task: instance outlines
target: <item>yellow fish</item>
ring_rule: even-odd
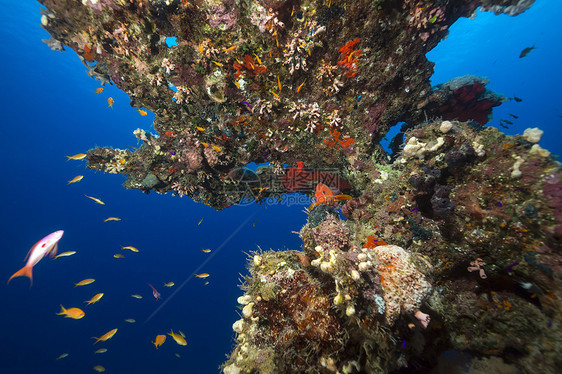
[[[223,52],[227,52],[235,49],[236,48],[238,47],[235,45],[232,46],[223,50]]]
[[[201,218],[197,225],[199,226],[202,222],[204,218]]]
[[[73,183],[75,183],[81,181],[84,177],[83,175],[79,175],[75,177],[67,182],[67,185]]]
[[[198,278],[206,278],[210,276],[210,274],[206,273],[202,273],[200,274],[196,274],[194,275]]]
[[[183,346],[187,345],[185,338],[180,335],[173,332],[173,330],[171,330],[171,332],[167,334],[172,337],[178,345],[182,345]]]
[[[116,333],[118,329],[116,328],[115,328],[106,333],[100,337],[99,338],[95,337],[91,337],[94,339],[96,339],[96,342],[93,344],[95,344],[100,341],[106,341],[112,338]]]
[[[75,287],[80,286],[82,286],[90,284],[96,281],[94,280],[96,279],[85,279],[75,284]]]
[[[202,144],[205,148],[209,147],[209,144],[204,142],[200,142],[200,144]]]
[[[90,199],[91,199],[98,204],[103,205],[105,205],[105,203],[99,199],[97,198],[86,195],[83,196],[85,196]]]
[[[97,350],[93,353],[97,354],[101,354],[104,353],[108,351],[106,348],[101,348]]]
[[[96,94],[98,94],[102,93],[104,89],[102,88],[104,87],[100,87],[95,90]]]
[[[125,256],[121,254],[114,254],[113,257],[117,259],[121,259],[126,257]]]
[[[65,257],[70,256],[76,253],[76,251],[66,251],[68,252],[64,252],[59,254],[54,257],[54,259],[56,259],[60,257]]]
[[[140,251],[136,248],[132,246],[123,246],[120,248],[124,249],[128,249],[132,251],[133,252],[138,252]]]
[[[130,323],[135,323],[136,321],[135,319],[129,318],[127,319],[126,319],[123,321]]]
[[[114,100],[112,97],[110,97],[107,99],[108,105],[111,108],[113,108]]]
[[[93,367],[93,370],[97,372],[105,372],[105,368],[104,367],[100,365],[97,365]]]
[[[156,349],[164,343],[166,339],[166,335],[157,335],[154,342],[151,343],[154,344],[156,348]]]
[[[84,302],[88,305],[98,302],[104,295],[104,293],[98,293],[89,300]]]
[[[185,338],[185,334],[180,330],[178,330],[179,334],[183,337]]]
[[[140,295],[136,294],[132,294],[131,297],[138,299],[142,299],[143,297]]]
[[[172,287],[176,284],[173,282],[168,282],[170,283],[166,283],[165,282],[164,287]]]
[[[84,317],[85,313],[81,309],[77,308],[73,308],[65,309],[61,304],[61,309],[60,313],[56,313],[56,315],[63,315],[66,317],[64,318],[80,319]]]
[[[220,152],[221,152],[221,148],[219,146],[213,145],[212,146],[212,147],[215,151]]]
[[[178,358],[182,357],[179,355],[181,354],[176,353],[175,352],[175,356]]]
[[[139,109],[138,110],[141,116],[145,116],[147,115],[147,111]]]
[[[211,251],[211,249],[202,249],[202,252],[206,253],[210,253]]]
[[[121,219],[117,217],[109,217],[105,219],[104,222],[113,221],[121,221]]]
[[[222,67],[222,64],[213,60],[210,61],[212,62],[219,67]]]
[[[65,353],[61,354],[58,358],[57,356],[56,360],[59,360],[69,356],[69,355],[68,353]]]
[[[197,126],[196,125],[196,129],[199,131],[205,132],[204,131],[206,130],[204,128]]]
[[[70,160],[80,160],[84,159],[87,155],[88,154],[81,153],[71,156],[65,156],[67,157],[67,161]]]
[[[209,284],[211,282],[206,281],[204,284],[205,286]]]

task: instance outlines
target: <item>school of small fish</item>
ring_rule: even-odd
[[[68,251],[57,254],[58,244],[64,234],[64,230],[58,230],[46,236],[35,244],[30,250],[25,259],[26,263],[24,267],[16,272],[8,279],[8,283],[19,276],[29,278],[31,288],[33,282],[32,269],[47,255],[53,259],[75,255],[78,251]],[[168,334],[179,346],[187,346],[186,336],[182,331],[166,333],[157,335],[152,343],[157,349],[165,343]],[[86,316],[85,311],[77,307],[66,307],[60,304],[60,311],[54,314],[70,319],[81,320]],[[118,328],[114,328],[95,338],[94,344],[111,340],[118,333]],[[84,302],[88,307],[99,302],[104,297],[104,293],[99,292]],[[97,280],[93,278],[87,278],[74,283],[74,287],[81,287],[93,284]],[[70,156],[66,156],[68,160],[83,160],[88,156],[84,152]],[[78,175],[67,181],[67,185],[83,181],[84,175]],[[161,293],[149,283],[154,298],[157,302],[161,297]],[[84,194],[85,197],[100,205],[106,205],[101,199]],[[140,250],[133,246],[121,246],[121,250],[127,250],[139,254]],[[93,370],[97,372],[106,372],[105,366],[100,365],[94,365]],[[121,221],[121,218],[111,216],[103,220],[103,222],[116,221]],[[108,348],[99,348],[92,353],[97,354],[107,353]],[[69,357],[69,353],[65,352],[59,355],[55,360],[60,360]],[[175,286],[174,281],[163,283],[163,287],[170,288]],[[206,278],[211,275],[207,273],[195,274],[196,278]],[[118,259],[126,258],[121,253],[117,253],[112,256]],[[131,294],[131,298],[144,299],[141,294]],[[132,324],[137,321],[132,318],[127,318],[123,321]],[[106,100],[111,108],[114,101],[111,97]],[[137,109],[142,116],[148,115],[145,110]],[[202,253],[210,253],[212,249],[202,249]],[[103,93],[103,88],[96,89],[96,94]],[[221,151],[218,146],[212,145],[217,152]],[[203,217],[197,223],[197,227],[203,222]],[[175,352],[175,357],[180,358],[179,354]],[[206,286],[210,282],[205,282]]]

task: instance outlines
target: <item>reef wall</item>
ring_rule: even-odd
[[[326,199],[309,208],[309,221],[302,229],[303,251],[259,252],[251,259],[242,297],[243,318],[234,325],[238,342],[223,370],[227,373],[318,373],[389,372],[400,369],[424,373],[437,364],[438,357],[446,350],[464,351],[476,358],[498,356],[518,371],[532,373],[538,363],[549,373],[560,367],[560,269],[562,178],[558,164],[537,144],[541,131],[531,128],[523,136],[509,137],[492,128],[484,128],[492,109],[507,99],[486,89],[486,79],[467,76],[430,88],[432,65],[424,55],[441,41],[457,18],[470,16],[478,6],[496,13],[520,14],[534,2],[526,0],[368,0],[360,1],[237,0],[207,1],[43,0],[42,25],[52,36],[46,43],[57,51],[69,46],[80,56],[89,76],[105,84],[114,84],[129,95],[132,106],[155,112],[155,135],[139,129],[134,134],[143,142],[139,149],[96,148],[87,152],[88,168],[127,175],[126,188],[187,196],[220,210],[247,200],[281,199],[288,191],[312,195],[321,183],[343,199]],[[405,145],[397,137],[392,158],[378,144],[391,126],[404,121]],[[253,171],[245,167],[250,162],[269,165]]]

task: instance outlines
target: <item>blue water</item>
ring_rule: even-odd
[[[103,94],[95,95],[100,83],[89,78],[75,53],[69,49],[61,53],[50,50],[41,40],[50,36],[40,27],[39,4],[29,0],[20,2],[0,0],[3,23],[0,29],[2,86],[0,150],[3,162],[0,192],[2,199],[0,230],[4,257],[0,265],[0,319],[2,326],[0,344],[1,372],[6,373],[65,373],[90,372],[93,365],[104,365],[108,372],[163,373],[216,373],[234,344],[231,326],[238,317],[236,298],[243,293],[238,289],[248,252],[258,249],[300,249],[301,242],[295,233],[305,222],[304,205],[239,206],[218,212],[184,198],[125,190],[121,185],[126,177],[87,170],[84,161],[67,161],[65,156],[84,152],[95,146],[136,147],[137,140],[132,133],[138,127],[151,131],[153,115],[142,116],[130,106],[128,97],[113,86],[106,85]],[[480,13],[474,20],[462,19],[452,27],[450,37],[427,56],[437,64],[433,83],[439,83],[458,75],[471,74],[487,76],[491,82],[488,87],[509,97],[517,96],[523,99],[522,103],[509,102],[494,111],[493,126],[511,113],[521,116],[507,133],[521,133],[525,128],[538,126],[547,132],[541,145],[560,155],[562,150],[559,138],[562,110],[558,91],[562,84],[560,68],[562,37],[557,15],[562,14],[562,4],[556,0],[538,0],[531,10],[515,18]],[[55,260],[45,259],[35,267],[33,288],[25,278],[16,278],[8,287],[2,282],[22,266],[27,251],[39,239],[58,229],[66,230],[59,251],[77,251],[76,255]],[[157,351],[151,343],[157,335],[171,330],[181,330],[186,334],[188,345],[181,348],[170,339]],[[55,315],[60,306],[84,308],[86,315],[82,320],[65,319]],[[115,337],[106,343],[93,344],[92,336],[98,336],[114,328],[119,329]],[[84,307],[84,301],[103,291],[105,297],[97,304]],[[96,278],[95,284],[76,288],[73,284],[85,278]],[[531,45],[538,47],[525,58],[519,59],[520,50]],[[154,301],[148,282],[162,293],[162,300]],[[68,186],[66,182],[79,174],[85,175],[83,181]],[[83,195],[99,197],[107,204],[101,207]],[[212,274],[205,280],[191,277],[195,271]],[[120,251],[125,244],[137,247],[141,253]],[[102,222],[110,215],[122,218],[120,222]],[[108,353],[94,356],[95,349],[107,347]],[[110,95],[115,100],[114,109],[108,108],[107,99]],[[173,288],[164,288],[163,283],[172,281],[177,285]],[[121,252],[127,257],[120,260],[111,256]],[[133,293],[144,295],[142,300],[130,298]],[[135,325],[124,322],[124,318],[135,318]],[[57,362],[56,357],[66,352],[68,357]],[[204,248],[213,249],[210,255],[200,251]]]

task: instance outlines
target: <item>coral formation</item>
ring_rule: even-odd
[[[234,1],[124,0],[42,0],[41,25],[52,35],[46,42],[54,51],[75,50],[93,80],[115,85],[130,96],[131,106],[153,111],[155,135],[139,128],[134,134],[142,144],[134,151],[102,147],[87,151],[88,168],[126,175],[125,188],[186,196],[220,210],[245,201],[273,201],[292,191],[313,196],[320,183],[338,199],[318,199],[308,210],[308,223],[301,229],[302,251],[261,251],[252,256],[240,299],[241,319],[233,323],[237,344],[223,368],[225,373],[339,373],[427,372],[438,364],[447,349],[469,354],[475,362],[499,360],[523,373],[533,373],[538,362],[547,374],[561,366],[560,325],[562,216],[562,171],[548,152],[537,144],[543,132],[530,128],[521,136],[507,136],[486,124],[493,108],[507,99],[486,89],[485,78],[466,76],[430,88],[432,65],[425,57],[459,17],[470,16],[479,6],[497,13],[519,14],[534,2],[530,0],[359,0]],[[390,127],[404,121],[392,157],[378,144]],[[268,165],[252,170],[246,167],[251,162]],[[176,46],[165,43],[168,37],[176,37]]]

